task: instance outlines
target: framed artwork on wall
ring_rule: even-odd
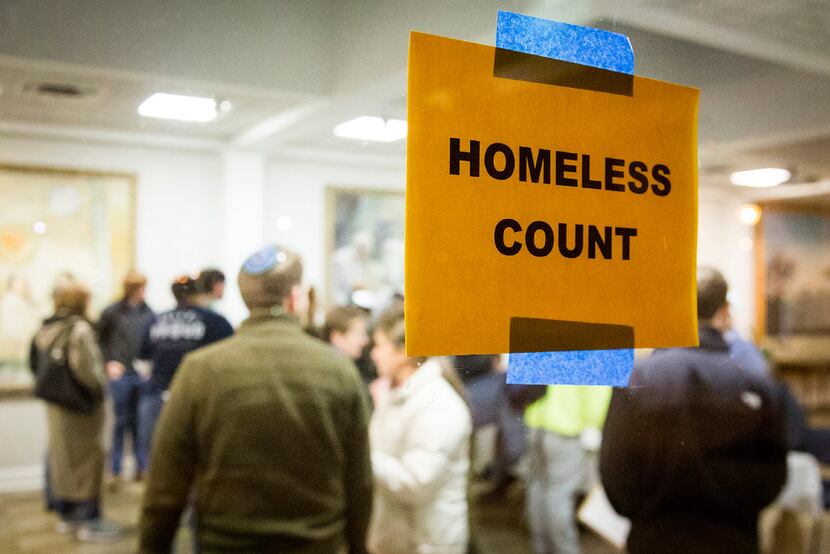
[[[329,306],[349,304],[357,298],[363,304],[371,304],[375,307],[380,307],[397,295],[403,295],[404,279],[404,234],[405,200],[404,193],[396,191],[370,190],[327,187],[327,282],[326,301]]]
[[[135,175],[127,174],[7,165],[0,165],[0,266],[0,395],[29,391],[33,379],[28,367],[29,344],[41,321],[52,312],[52,289],[63,280],[76,280],[88,286],[92,293],[91,313],[96,313],[119,293],[119,283],[134,264]]]
[[[830,248],[830,207],[802,206],[768,204],[763,206],[762,216],[756,231],[756,248],[757,302],[759,342],[768,350],[774,361],[787,364],[830,364]]]

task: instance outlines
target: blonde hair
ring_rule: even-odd
[[[68,315],[74,315],[85,316],[91,295],[89,290],[83,285],[79,283],[70,283],[56,290],[54,298],[55,308],[56,313]]]

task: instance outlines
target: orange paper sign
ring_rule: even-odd
[[[527,318],[631,326],[637,348],[697,345],[695,270],[697,221],[696,89],[634,76],[629,94],[579,88],[579,75],[570,75],[571,87],[495,76],[496,48],[414,32],[410,37],[406,212],[406,343],[409,356],[509,352],[511,318]]]

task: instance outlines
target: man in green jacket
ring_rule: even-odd
[[[196,515],[195,535],[200,551],[291,552],[313,553],[364,552],[366,531],[371,511],[372,481],[367,433],[369,410],[363,384],[354,365],[323,342],[305,335],[294,315],[300,305],[301,262],[297,254],[281,247],[267,247],[247,259],[240,272],[238,286],[251,313],[236,335],[187,355],[175,376],[156,431],[141,521],[141,551],[146,552],[169,552],[183,508],[191,501]]]

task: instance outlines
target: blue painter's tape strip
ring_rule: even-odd
[[[627,386],[633,366],[633,349],[617,349],[613,350],[596,350],[536,353],[509,353],[507,384],[558,384],[581,385],[606,385],[620,387]]]
[[[634,53],[628,38],[620,34],[500,11],[498,17],[496,47],[627,74],[634,75]],[[633,365],[633,349],[556,352],[510,353],[509,357],[507,382],[513,384],[558,384],[627,386]]]
[[[498,16],[496,46],[502,48],[608,70],[634,75],[634,53],[629,39],[624,35],[603,30],[562,23],[509,12],[499,11]]]

